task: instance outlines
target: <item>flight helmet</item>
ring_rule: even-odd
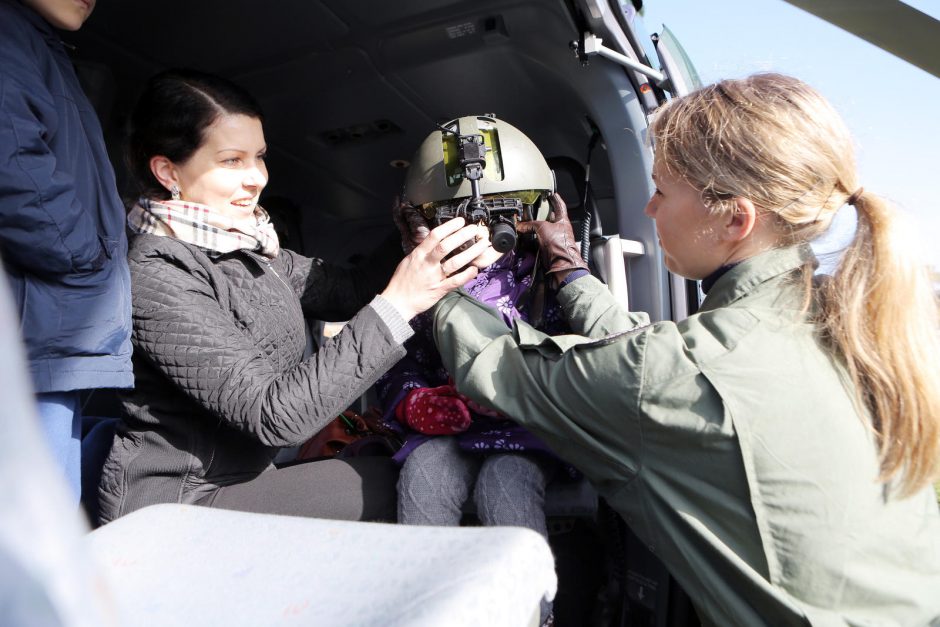
[[[461,117],[443,124],[426,138],[414,156],[407,172],[403,196],[406,201],[419,208],[433,226],[456,216],[464,217],[469,222],[485,224],[490,228],[492,244],[497,251],[505,252],[513,248],[516,242],[515,224],[520,220],[547,219],[549,211],[547,198],[555,189],[554,175],[540,151],[528,137],[512,125],[491,115]]]

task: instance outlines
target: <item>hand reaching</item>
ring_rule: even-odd
[[[518,233],[536,233],[540,249],[540,260],[546,274],[553,275],[558,281],[574,269],[587,269],[587,263],[581,258],[580,250],[573,233],[572,226],[567,216],[567,210],[564,202],[558,194],[554,193],[549,199],[553,215],[552,221],[534,221],[520,222],[517,226]]]
[[[464,218],[455,218],[430,231],[427,237],[407,256],[400,262],[382,296],[399,310],[405,319],[409,319],[431,307],[448,292],[461,286],[475,277],[478,271],[471,263],[490,246],[488,228],[477,225],[464,226]],[[446,256],[466,242],[473,242],[468,248],[443,261]]]

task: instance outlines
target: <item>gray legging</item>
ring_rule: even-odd
[[[302,463],[263,472],[249,481],[219,488],[196,504],[218,508],[261,513],[266,513],[343,520],[356,520],[393,522],[395,518],[395,483],[397,476],[397,468],[390,458],[377,456],[345,459],[331,459]]]
[[[478,517],[485,526],[517,526],[532,529],[548,539],[544,508],[545,489],[556,463],[541,456],[512,453],[473,454],[462,451],[454,437],[437,436],[418,446],[407,458],[400,474],[398,485],[398,519],[401,524],[455,526],[460,523],[463,505],[467,502],[472,487]],[[544,621],[552,606],[543,600],[540,617]]]

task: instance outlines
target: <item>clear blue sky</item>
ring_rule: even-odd
[[[856,139],[860,180],[865,188],[887,197],[909,215],[924,240],[927,259],[936,269],[940,266],[940,79],[782,0],[646,0],[642,17],[648,31],[658,32],[664,22],[683,45],[705,83],[760,71],[775,71],[790,74],[808,82],[825,95],[842,114]],[[908,0],[910,5],[940,20],[940,3],[935,0]]]

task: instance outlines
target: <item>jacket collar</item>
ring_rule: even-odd
[[[816,267],[818,263],[809,243],[770,250],[740,262],[719,278],[711,288],[702,304],[700,311],[712,310],[726,306],[745,296],[760,285],[770,280],[793,271],[810,262]]]
[[[6,0],[6,3],[10,5],[20,12],[23,17],[35,27],[48,42],[58,43],[62,42],[61,37],[57,30],[40,15],[34,10],[22,3],[22,0]]]

